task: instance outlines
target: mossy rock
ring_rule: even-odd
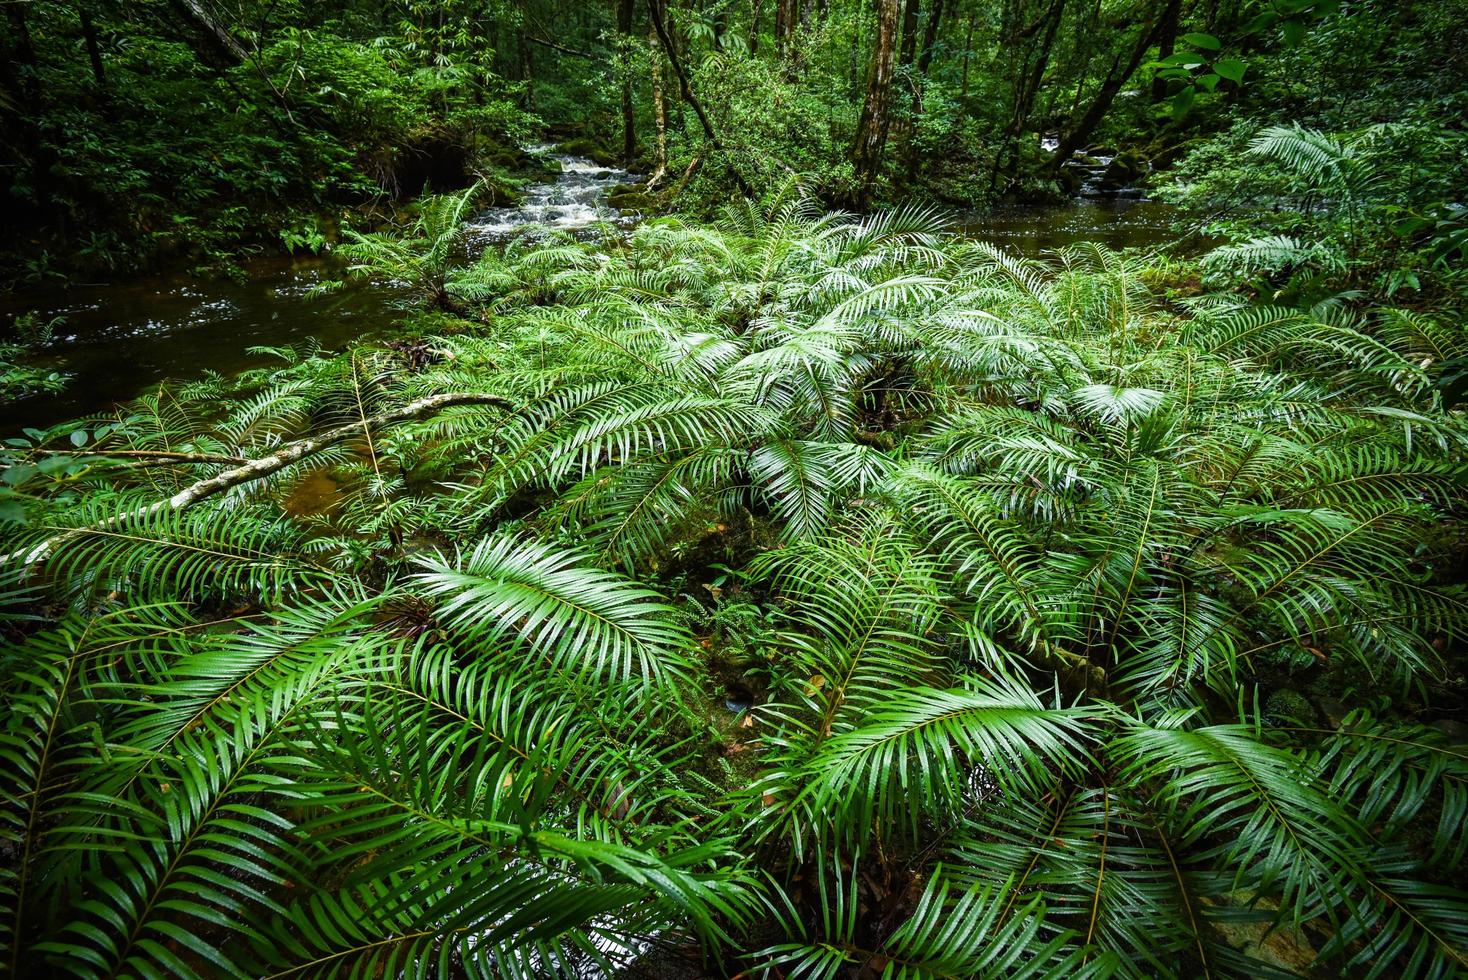
[[[1275,691],[1269,695],[1265,702],[1263,712],[1267,720],[1274,724],[1310,724],[1316,721],[1316,712],[1314,707],[1304,695],[1297,691],[1288,688]]]
[[[658,200],[656,196],[646,192],[644,185],[632,184],[622,184],[614,188],[607,197],[607,205],[622,211],[650,212],[658,209]]]
[[[1059,169],[1056,176],[1057,181],[1065,195],[1072,196],[1078,193],[1084,182],[1084,176],[1077,168],[1066,166]]]
[[[498,148],[484,158],[489,165],[509,171],[519,170],[531,162],[527,155],[508,148]]]
[[[1116,156],[1107,166],[1102,178],[1104,184],[1111,187],[1121,187],[1135,184],[1146,176],[1150,171],[1150,165],[1146,157],[1138,151],[1128,150]]]
[[[484,206],[501,207],[508,207],[519,206],[523,201],[525,196],[520,182],[500,178],[494,175],[485,176],[485,190],[478,203]]]
[[[587,158],[599,165],[610,168],[615,167],[619,162],[617,156],[609,150],[600,142],[590,137],[578,137],[560,143],[557,148],[560,153]]]

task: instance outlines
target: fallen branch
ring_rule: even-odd
[[[246,458],[221,454],[174,452],[155,450],[112,450],[102,449],[80,450],[64,450],[48,449],[42,451],[48,455],[91,457],[99,460],[114,459],[139,460],[145,462],[191,464],[195,463],[244,465],[251,461]]]
[[[585,59],[596,60],[598,56],[593,53],[572,48],[566,46],[543,37],[536,36],[527,32],[523,35],[525,40],[558,52]]]
[[[75,539],[112,528],[157,512],[182,510],[203,500],[241,485],[261,479],[333,445],[362,434],[370,429],[377,430],[395,423],[416,419],[456,405],[471,404],[512,406],[507,399],[494,395],[461,392],[430,396],[389,411],[292,442],[271,454],[251,461],[190,485],[169,498],[114,516],[97,524],[68,530],[45,540],[33,548],[5,556],[0,565],[19,560],[28,566],[43,560],[57,548]]]

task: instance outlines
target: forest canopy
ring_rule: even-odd
[[[5,176],[0,402],[0,960],[14,977],[907,978],[1448,978],[1468,974],[1468,415],[1468,77],[1464,3],[1323,0],[0,0],[0,170]],[[157,333],[192,366],[155,384],[133,356]],[[273,331],[267,344],[236,304],[257,285]],[[157,301],[157,322],[125,329],[122,296]],[[86,356],[116,361],[98,392],[79,391]],[[1155,223],[1117,247],[1092,239],[1141,215]],[[349,301],[376,309],[371,329],[339,325]]]

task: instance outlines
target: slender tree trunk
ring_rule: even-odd
[[[534,74],[530,43],[528,41],[526,33],[522,31],[519,36],[519,56],[521,75],[524,82],[524,89],[525,105],[528,111],[533,113],[535,109]]]
[[[902,17],[902,29],[899,60],[899,64],[904,67],[912,65],[915,59],[920,7],[920,0],[905,0]]]
[[[655,31],[650,25],[648,34],[653,115],[656,132],[653,163],[654,167],[646,185],[650,191],[661,181],[666,172],[667,160],[666,136],[668,124],[666,101],[664,95],[662,76],[662,55]]]
[[[705,109],[692,90],[687,74],[677,55],[660,7],[660,0],[648,0],[648,8],[656,34],[664,49],[678,82],[682,99],[694,112],[708,141],[722,157],[740,191],[747,197],[753,197],[752,190],[727,155],[723,144],[719,138]]]
[[[973,36],[977,14],[971,11],[968,21],[962,59],[961,86],[960,98],[967,99],[969,92],[970,64],[971,57]]]
[[[749,33],[749,48],[751,57],[756,56],[758,53],[763,0],[752,0],[751,11],[751,17]]]
[[[898,24],[897,0],[875,0],[877,17],[875,39],[867,74],[866,92],[852,154],[857,186],[856,204],[861,208],[869,205],[873,187],[882,165],[891,119],[892,87]]]
[[[37,59],[26,16],[25,5],[19,3],[9,2],[4,4],[9,31],[9,38],[4,45],[8,63],[3,67],[12,82],[15,92],[32,112],[39,112],[40,96]]]
[[[927,79],[927,73],[931,64],[938,30],[944,7],[944,0],[933,0],[925,26],[922,46],[918,58],[916,76],[913,80],[911,110],[913,133],[915,137],[924,112],[924,90]],[[916,139],[909,139],[907,155],[907,172],[910,181],[916,177],[921,163]]]
[[[208,47],[218,60],[227,65],[242,63],[248,60],[248,54],[243,46],[226,27],[217,21],[200,0],[171,0],[172,8],[203,37]]]
[[[1174,53],[1179,29],[1180,12],[1180,3],[1169,3],[1163,15],[1157,40],[1159,60],[1166,58]],[[1151,98],[1154,103],[1162,101],[1167,95],[1167,79],[1154,77],[1151,88]]]
[[[96,89],[100,93],[106,95],[107,87],[104,64],[94,22],[89,11],[84,8],[79,8],[78,12],[82,31]]]
[[[1012,177],[1018,170],[1020,158],[1019,141],[1026,129],[1051,56],[1054,41],[1064,14],[1067,0],[1053,0],[1042,21],[1035,25],[1037,29],[1043,25],[1045,32],[1034,61],[1019,77],[1014,99],[1013,109],[1007,135],[1006,153],[1008,164],[1006,172]]]
[[[636,136],[631,67],[631,55],[633,44],[632,31],[635,0],[618,0],[618,28],[621,44],[621,66],[622,74],[621,97],[621,109],[623,128],[623,140],[622,155],[624,163],[629,164],[636,158]]]
[[[1117,94],[1136,71],[1147,51],[1155,42],[1167,9],[1180,5],[1181,0],[1167,0],[1165,8],[1154,12],[1152,20],[1144,24],[1124,66],[1119,59],[1113,65],[1091,105],[1079,121],[1062,137],[1054,158],[1054,165],[1057,169],[1087,142],[1108,111]]]
[[[12,131],[21,137],[13,144],[0,148],[0,160],[14,157],[30,174],[34,196],[39,213],[45,217],[52,201],[56,158],[55,152],[46,143],[38,126],[43,114],[44,94],[40,85],[37,59],[23,3],[4,3],[8,31],[0,35],[0,78],[13,99],[0,100],[0,116],[13,117]],[[64,229],[68,225],[66,208],[60,208],[53,213]]]
[[[925,26],[923,43],[918,62],[918,71],[921,76],[926,77],[929,71],[932,61],[945,6],[945,0],[933,0]]]

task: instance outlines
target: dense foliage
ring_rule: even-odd
[[[6,175],[5,211],[24,236],[3,243],[6,277],[38,282],[76,270],[105,275],[161,262],[229,255],[242,248],[267,246],[318,249],[334,238],[338,224],[369,220],[368,205],[423,191],[459,187],[473,169],[515,164],[518,144],[531,133],[532,120],[515,102],[516,87],[492,71],[493,51],[472,13],[424,3],[372,6],[275,3],[217,5],[189,0],[83,0],[77,3],[6,3],[0,78],[0,171]]]
[[[0,444],[0,961],[13,977],[708,977],[831,980],[1047,977],[1444,978],[1468,975],[1467,338],[1468,142],[1463,0],[86,0],[0,3],[0,172],[5,180],[0,282],[40,291],[5,298],[0,404],[66,386],[67,282],[177,265],[230,270],[250,250],[327,251],[315,294],[370,280],[403,312],[392,331],[330,351],[311,341],[252,349],[259,367],[168,382],[95,416],[44,427],[14,418]],[[1084,244],[1027,256],[949,230],[940,209],[1122,193],[1171,204],[1178,240],[1143,253]],[[464,225],[555,169],[535,143],[635,173],[576,234],[531,226],[488,246]]]
[[[569,4],[543,0],[269,0],[78,0],[59,4],[5,3],[7,31],[0,46],[0,168],[20,234],[7,246],[7,279],[34,281],[79,271],[103,275],[149,263],[231,254],[245,247],[320,248],[336,240],[340,226],[369,224],[399,198],[465,186],[479,176],[503,199],[529,164],[518,147],[548,132],[603,163],[628,162],[649,178],[638,203],[710,215],[731,195],[757,195],[797,172],[828,206],[924,198],[976,206],[1004,198],[1051,198],[1074,191],[1086,166],[1104,166],[1107,189],[1137,184],[1188,156],[1186,202],[1208,216],[1281,205],[1286,213],[1264,229],[1232,227],[1237,243],[1266,235],[1276,246],[1248,264],[1258,272],[1355,268],[1390,291],[1423,285],[1415,257],[1462,259],[1463,233],[1464,3],[1373,0],[623,0]],[[1302,182],[1283,187],[1245,149],[1262,129],[1301,123],[1360,164],[1347,195],[1336,174],[1284,161]],[[1325,199],[1341,203],[1323,223],[1314,212]]]
[[[5,944],[14,971],[92,976],[734,975],[782,977],[1453,976],[1467,963],[1468,758],[1429,722],[1461,685],[1463,420],[1440,388],[1443,361],[1468,349],[1460,328],[1412,311],[1265,307],[1218,295],[1164,302],[1156,269],[1092,246],[1035,261],[944,235],[932,216],[910,209],[862,219],[825,213],[789,189],[760,205],[734,204],[713,227],[664,218],[620,239],[528,235],[432,281],[463,315],[420,314],[417,339],[342,351],[274,351],[275,367],[168,387],[112,414],[10,441],[6,531]],[[432,238],[394,248],[364,240],[356,262],[393,278],[434,250]]]

